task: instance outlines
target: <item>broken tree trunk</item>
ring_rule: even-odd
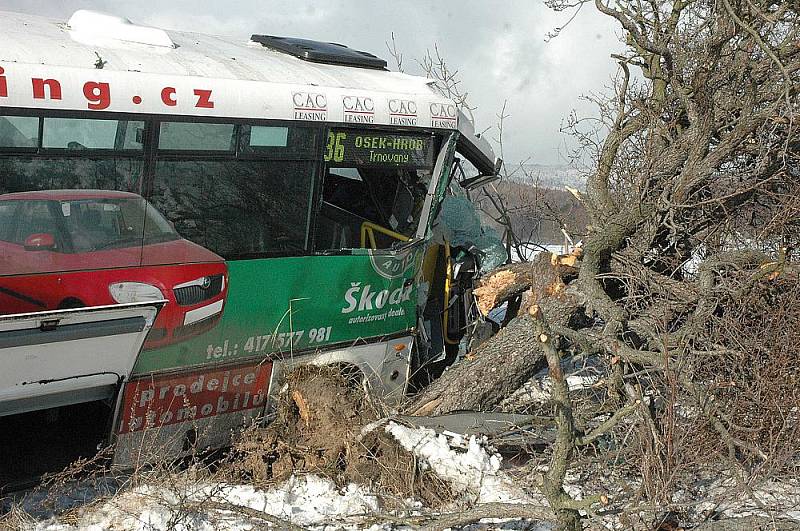
[[[561,257],[547,253],[540,253],[530,262],[513,264],[496,269],[484,278],[474,292],[479,310],[485,316],[494,308],[506,301],[530,290],[535,299],[531,303],[556,295],[565,288],[565,281],[577,275],[577,270],[574,266],[576,257],[572,256]]]
[[[547,253],[540,253],[533,262],[504,267],[489,275],[475,292],[485,314],[501,302],[519,294],[524,294],[520,315],[472,352],[466,358],[449,369],[437,380],[417,395],[406,411],[413,415],[439,415],[461,410],[483,411],[492,410],[504,399],[520,387],[547,364],[537,338],[534,316],[543,311],[551,323],[565,324],[578,308],[577,297],[565,286],[564,279],[575,274],[575,268],[562,263]]]
[[[484,411],[492,409],[503,398],[511,394],[544,366],[545,361],[541,350],[536,343],[532,317],[526,313],[513,320],[495,336],[481,345],[466,359],[454,365],[416,397],[408,412],[413,415],[438,415],[460,410]]]

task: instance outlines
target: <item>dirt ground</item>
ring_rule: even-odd
[[[266,427],[249,429],[235,444],[229,466],[234,479],[263,484],[285,480],[293,474],[312,473],[331,478],[339,485],[354,483],[368,486],[390,506],[412,498],[422,501],[426,506],[437,507],[452,500],[452,494],[447,483],[428,470],[424,470],[414,456],[399,445],[384,429],[377,405],[372,402],[358,378],[345,376],[338,369],[307,366],[294,371],[288,378],[277,405],[277,419]]]

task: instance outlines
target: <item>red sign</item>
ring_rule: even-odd
[[[111,90],[111,84],[106,82],[86,81],[83,85],[82,91],[86,100],[87,108],[91,110],[103,110],[108,108],[112,103]],[[58,101],[63,99],[62,83],[59,79],[53,78],[31,77],[30,81],[32,98],[36,100],[43,100]],[[195,108],[213,109],[216,103],[212,100],[213,90],[193,88],[193,103]],[[161,101],[166,106],[172,107],[177,105],[177,88],[167,86],[161,90]],[[9,94],[9,82],[4,68],[0,66],[0,97],[7,98]],[[142,101],[142,95],[134,95],[131,100],[134,105],[140,105]]]
[[[203,371],[137,380],[126,384],[124,392],[122,420],[119,430],[121,434],[138,431],[263,407],[268,393],[272,367],[271,363],[267,362],[262,364],[233,367],[210,371]]]

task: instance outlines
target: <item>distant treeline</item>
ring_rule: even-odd
[[[577,199],[566,190],[544,188],[518,182],[502,180],[495,184],[495,188],[503,202],[513,230],[518,239],[543,244],[561,244],[565,240],[561,228],[565,228],[575,241],[579,240],[586,231],[587,219],[586,211]],[[482,194],[476,199],[481,208],[495,217],[496,212],[488,199]],[[500,224],[492,223],[498,230],[502,231]]]

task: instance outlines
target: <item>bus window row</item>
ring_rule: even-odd
[[[0,275],[8,275],[274,257],[362,247],[389,248],[409,240],[415,234],[440,143],[434,135],[342,129],[328,131],[320,127],[296,124],[203,123],[146,119],[97,119],[50,116],[0,116]],[[157,142],[156,149],[148,149],[148,142]]]

